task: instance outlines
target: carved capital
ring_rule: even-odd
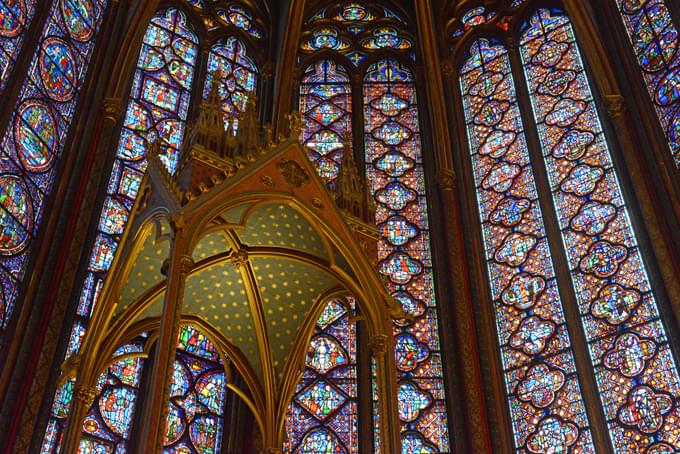
[[[388,336],[383,334],[379,334],[374,336],[370,341],[370,345],[373,356],[381,356],[386,354],[388,350]]]
[[[249,257],[247,252],[242,249],[241,250],[235,251],[231,253],[228,259],[233,264],[238,268],[247,265]]]
[[[517,40],[514,38],[509,36],[505,41],[505,45],[509,52],[514,52],[517,48]]]
[[[89,409],[94,401],[97,395],[96,389],[91,386],[81,384],[76,388],[75,395],[76,399],[81,402],[84,408]]]
[[[625,102],[623,96],[617,94],[615,95],[605,95],[605,102],[606,108],[610,118],[614,119],[624,114],[626,110]]]
[[[440,68],[441,72],[444,77],[449,78],[454,77],[456,73],[454,68],[452,64],[450,62],[446,61],[442,63]]]
[[[437,184],[441,190],[446,191],[452,191],[456,183],[456,173],[452,170],[441,170],[437,175]]]
[[[447,191],[453,190],[455,183],[455,173],[451,170],[443,170],[436,176],[437,183],[442,190]]]
[[[105,119],[110,121],[114,123],[118,120],[121,114],[122,108],[122,103],[121,99],[117,98],[105,98],[102,103],[102,111]]]
[[[183,232],[183,230],[186,224],[183,214],[179,213],[171,216],[170,219],[170,225],[176,238],[178,236]]]
[[[180,273],[184,276],[188,275],[190,273],[194,266],[194,261],[190,256],[184,255],[179,258]]]
[[[271,79],[273,75],[274,71],[274,65],[271,61],[267,60],[263,65],[260,71],[260,76],[263,80],[264,81]]]

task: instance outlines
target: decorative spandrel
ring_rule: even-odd
[[[542,422],[557,418],[565,424],[552,426],[550,437],[560,441],[554,449],[595,451],[582,398],[553,265],[515,90],[508,52],[500,42],[479,38],[472,44],[459,75],[483,237],[507,391],[517,450],[532,449],[549,431]],[[569,428],[569,438],[561,429]]]
[[[617,5],[637,59],[646,85],[676,165],[680,168],[680,39],[677,26],[673,21],[672,15],[667,5],[673,3],[663,0],[616,0]]]
[[[329,60],[321,60],[307,68],[300,87],[299,108],[304,117],[301,141],[308,147],[310,160],[316,164],[320,175],[333,188],[340,169],[346,139],[352,136],[352,124],[351,87],[348,73],[344,68]]]
[[[352,318],[354,314],[354,302],[351,298],[331,299],[326,305],[316,324],[307,354],[303,377],[297,388],[292,402],[289,407],[285,425],[286,432],[285,451],[303,454],[313,454],[325,452],[340,453],[358,453],[357,360],[356,322]]]
[[[70,7],[70,1],[54,1],[36,44],[36,48],[5,131],[2,136],[0,150],[0,329],[5,330],[12,315],[31,253],[34,236],[40,227],[46,204],[53,187],[59,161],[70,130],[79,94],[85,80],[101,22],[108,6],[105,0],[84,2],[77,11]],[[21,40],[34,9],[34,1],[8,2],[0,2],[0,93],[7,82],[7,75],[21,45]]]
[[[647,272],[629,216],[571,25],[569,19],[557,10],[540,9],[526,23],[520,44],[520,51],[529,87],[545,163],[575,292],[612,443],[616,450],[630,452],[662,449],[680,449],[680,410],[672,404],[680,395],[680,377],[658,309]]]
[[[22,49],[25,35],[31,24],[35,10],[35,0],[25,0],[21,1],[11,0],[2,0],[0,3],[0,95],[2,95],[12,75],[17,56]]]
[[[437,310],[432,269],[428,215],[417,100],[412,72],[394,59],[382,59],[369,68],[365,77],[363,91],[366,173],[370,192],[375,198],[377,207],[375,215],[377,225],[384,234],[378,245],[379,270],[388,280],[388,286],[402,306],[415,319],[412,323],[404,322],[395,325],[395,339],[399,347],[395,358],[399,372],[400,397],[399,402],[403,435],[412,432],[423,444],[445,452],[450,451],[438,329]],[[403,351],[412,347],[415,355]]]
[[[186,325],[181,327],[178,336],[176,359],[173,364],[173,372],[170,385],[168,414],[164,424],[163,453],[183,452],[187,454],[220,453],[224,420],[226,388],[226,377],[222,361],[215,347],[207,337],[196,328]]]

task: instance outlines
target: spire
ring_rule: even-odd
[[[367,222],[372,222],[374,217],[374,210],[371,210],[371,205],[367,197],[364,185],[356,164],[350,141],[346,138],[343,143],[344,151],[339,172],[336,183],[336,203],[338,207],[354,217]]]
[[[210,90],[206,99],[201,102],[198,119],[195,126],[193,142],[207,150],[209,150],[221,157],[231,157],[229,152],[235,145],[232,120],[230,118],[225,124],[225,115],[222,109],[223,103],[219,91],[222,79],[221,74],[214,71],[211,75],[211,83]]]

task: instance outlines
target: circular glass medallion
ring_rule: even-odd
[[[81,41],[86,41],[91,38],[95,30],[95,13],[94,6],[91,0],[62,0],[61,3],[62,16],[66,27],[71,37],[76,40]]]
[[[40,73],[44,88],[52,99],[62,102],[70,100],[74,96],[77,79],[76,64],[70,48],[68,44],[59,38],[48,38],[43,42],[39,60]]]
[[[15,255],[24,249],[30,237],[29,233],[32,229],[33,217],[33,211],[28,188],[21,177],[14,175],[0,175],[0,255]]]
[[[0,37],[13,38],[19,35],[23,31],[26,18],[26,6],[24,0],[12,2],[0,2]]]
[[[14,127],[14,135],[17,152],[20,161],[26,170],[32,172],[43,172],[49,168],[53,162],[55,157],[54,151],[57,140],[57,132],[55,123],[48,107],[43,103],[31,100],[24,103],[19,108]]]

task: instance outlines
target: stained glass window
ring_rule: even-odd
[[[646,84],[667,139],[676,164],[680,168],[680,36],[664,0],[616,0],[617,4],[637,58]]]
[[[284,452],[305,454],[328,453],[358,453],[357,371],[356,332],[356,323],[352,319],[354,312],[354,301],[348,298],[339,300],[331,300],[324,309],[316,325],[306,358],[306,365],[303,377],[297,388],[286,418],[286,441],[284,445]]]
[[[245,8],[239,5],[230,5],[227,10],[217,9],[217,15],[224,23],[232,25],[243,30],[255,39],[260,39],[264,36],[262,30],[256,26],[252,14]]]
[[[79,350],[89,318],[96,303],[133,204],[135,200],[146,164],[145,154],[149,142],[161,140],[162,159],[172,172],[176,163],[178,151],[183,139],[197,50],[197,37],[188,27],[183,13],[176,9],[171,8],[154,16],[148,27],[143,41],[119,144],[95,241],[91,250],[88,267],[77,310],[77,318],[72,328],[67,357]],[[58,391],[55,400],[50,424],[56,420],[66,418],[70,407],[70,394]],[[72,383],[68,380],[64,387],[72,387]],[[44,444],[42,452],[50,452]]]
[[[111,365],[104,374],[100,376],[96,387],[97,397],[84,419],[82,435],[79,445],[82,453],[124,453],[130,439],[136,407],[144,359],[137,355],[144,351],[144,342],[147,337],[141,337],[138,342],[124,345],[114,353],[114,358],[120,358]]]
[[[324,49],[337,51],[346,58],[355,66],[359,66],[371,51],[386,49],[409,50],[413,47],[412,39],[398,27],[404,24],[399,17],[386,8],[372,12],[368,7],[357,2],[349,2],[333,9],[323,8],[311,17],[308,22],[314,26],[304,37],[300,47],[302,53],[311,53]],[[322,19],[333,19],[333,25],[326,23],[318,26],[313,23]],[[375,20],[382,17],[382,21]],[[413,53],[408,55],[414,57]]]
[[[316,164],[319,174],[334,188],[334,182],[340,170],[345,141],[351,144],[352,130],[351,87],[347,71],[332,60],[321,60],[307,68],[300,87],[299,109],[304,117],[301,141],[306,145],[310,160]]]
[[[491,288],[516,447],[534,452],[547,452],[550,447],[569,446],[575,450],[590,451],[594,449],[579,385],[542,215],[516,96],[508,52],[501,43],[480,38],[472,44],[460,76],[471,157]]]
[[[226,377],[222,361],[215,347],[207,337],[194,327],[182,325],[178,337],[177,350],[170,387],[170,398],[168,415],[164,425],[164,453],[180,453],[192,454],[220,452],[220,447],[224,421],[223,417],[226,392]]]
[[[4,91],[18,54],[22,47],[24,36],[33,18],[35,10],[35,0],[24,1],[6,0],[0,0],[0,96]]]
[[[350,73],[371,55],[389,50],[415,59],[413,38],[404,28],[405,21],[392,11],[367,2],[345,2],[336,6],[322,8],[309,18],[310,29],[302,36],[301,55],[321,51],[335,53],[351,62],[348,69],[328,58],[319,60],[305,69],[300,88],[300,109],[304,117],[303,140],[308,147],[310,158],[319,164],[319,172],[330,180],[337,174],[344,142],[351,146],[353,136],[352,119],[364,125],[363,150],[369,189],[377,204],[376,222],[381,233],[379,270],[388,278],[394,295],[415,318],[413,323],[401,323],[395,326],[397,364],[399,368],[399,412],[402,422],[402,442],[404,452],[449,452],[449,441],[437,316],[430,251],[428,219],[417,103],[412,71],[393,59],[382,59],[360,73],[363,87],[355,86],[357,78]],[[374,424],[379,420],[376,382],[371,389],[359,391],[373,394]],[[360,97],[363,108],[359,113],[351,108],[353,99]],[[373,438],[376,448],[380,443],[376,425]]]
[[[255,91],[257,70],[256,65],[248,55],[246,47],[238,38],[232,36],[213,45],[209,57],[207,65],[208,71],[203,95],[204,99],[208,97],[215,75],[219,76],[219,91],[223,104],[223,108],[225,115],[225,120],[232,118],[245,111],[250,94]]]
[[[416,452],[407,446],[422,446],[444,452],[449,450],[445,398],[430,247],[430,239],[417,100],[413,76],[410,70],[394,59],[382,59],[368,68],[363,87],[364,123],[367,179],[370,191],[377,203],[376,220],[382,238],[379,244],[379,271],[389,279],[389,287],[404,309],[416,319],[411,323],[399,323],[395,325],[395,359],[399,373],[398,394],[399,414],[402,424],[404,452]]]
[[[612,443],[615,449],[622,452],[667,452],[680,449],[680,411],[674,403],[680,395],[680,380],[637,241],[622,194],[570,21],[558,11],[541,9],[530,18],[521,37],[520,52],[531,94],[531,99],[548,176],[584,330]]]
[[[30,254],[32,240],[38,229],[44,213],[45,204],[54,183],[56,165],[69,132],[80,89],[85,78],[95,45],[95,39],[107,5],[106,0],[97,0],[79,4],[75,9],[71,1],[54,1],[40,36],[36,50],[13,111],[8,128],[4,133],[0,147],[0,287],[0,331],[5,329],[12,314],[15,302]],[[11,27],[12,17],[24,10],[25,2],[12,2],[12,8],[4,7],[0,11],[10,15],[0,18],[0,24]]]

